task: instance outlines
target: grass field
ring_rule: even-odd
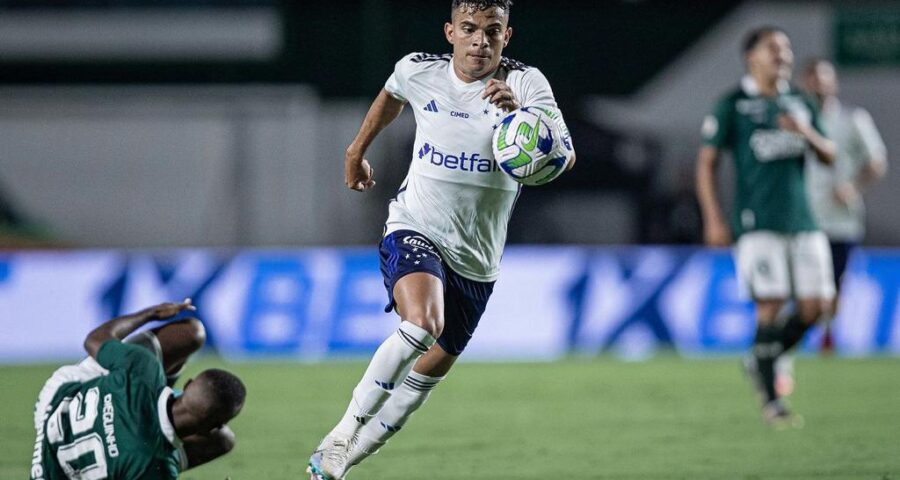
[[[641,363],[623,363],[608,359],[573,360],[544,364],[459,364],[426,405],[384,451],[353,471],[350,479],[854,479],[900,480],[900,359],[853,360],[808,358],[798,360],[798,388],[791,403],[806,419],[805,429],[776,432],[763,426],[750,388],[740,374],[736,359],[690,360],[668,357]],[[344,410],[350,391],[364,368],[363,363],[331,363],[316,365],[273,363],[243,363],[226,366],[244,378],[250,392],[245,410],[232,425],[239,438],[236,450],[226,457],[182,476],[186,479],[301,479],[308,453]],[[0,400],[5,412],[0,423],[0,479],[26,478],[33,440],[32,409],[37,390],[55,366],[0,367]],[[207,358],[192,365],[191,371],[222,363]]]

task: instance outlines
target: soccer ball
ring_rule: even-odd
[[[516,181],[525,185],[543,185],[555,179],[564,171],[572,151],[571,142],[568,131],[562,122],[559,112],[549,108],[528,106],[513,111],[504,117],[494,132],[492,146],[495,160],[501,169]]]

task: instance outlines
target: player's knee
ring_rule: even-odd
[[[424,315],[416,315],[406,320],[422,328],[434,338],[439,338],[443,329],[443,320],[440,316],[423,314]]]
[[[775,323],[779,312],[785,303],[780,300],[756,300],[756,312],[757,320],[760,325],[771,325]]]
[[[830,313],[829,302],[825,301],[804,301],[799,304],[798,312],[802,321],[807,324],[815,324]]]
[[[200,350],[206,343],[206,328],[201,321],[195,318],[189,318],[188,323],[191,329],[191,339],[196,350]]]
[[[200,349],[205,345],[206,337],[206,330],[202,322],[195,318],[189,318],[184,321],[188,332],[187,338],[189,343],[189,346],[192,351],[196,351]]]
[[[803,322],[811,325],[816,323],[826,315],[825,309],[816,307],[818,308],[814,308],[804,309],[800,311],[800,317]]]

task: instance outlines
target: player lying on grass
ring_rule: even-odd
[[[176,479],[181,471],[206,463],[230,451],[235,443],[234,433],[225,424],[241,411],[246,393],[243,383],[232,374],[218,369],[207,369],[185,384],[182,393],[171,388],[189,356],[203,346],[206,332],[199,320],[193,318],[177,321],[137,334],[125,342],[121,340],[150,321],[167,319],[194,307],[188,299],[180,303],[165,303],[107,321],[89,334],[83,344],[90,356],[78,364],[60,367],[45,384],[39,395],[34,414],[36,434],[30,473],[30,479],[123,479]]]

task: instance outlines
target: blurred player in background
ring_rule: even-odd
[[[30,479],[112,479],[126,480],[176,479],[181,471],[206,463],[230,451],[236,440],[226,423],[239,413],[245,399],[245,388],[239,379],[230,373],[216,369],[206,370],[185,384],[183,393],[171,388],[189,356],[204,345],[206,331],[197,319],[184,319],[138,334],[125,342],[119,341],[150,321],[167,319],[195,307],[187,300],[180,303],[166,303],[108,321],[91,332],[83,343],[90,357],[77,364],[62,367],[54,373],[41,390],[35,409],[35,440]]]
[[[344,478],[348,470],[379,449],[425,401],[464,350],[483,313],[498,273],[509,219],[521,187],[494,165],[491,143],[493,130],[505,113],[524,105],[557,108],[547,80],[540,71],[500,55],[513,34],[508,25],[511,0],[452,0],[450,21],[443,26],[447,40],[453,47],[452,55],[414,53],[402,58],[373,103],[345,157],[345,183],[351,189],[364,192],[374,185],[373,169],[363,155],[376,136],[409,104],[418,123],[410,171],[390,205],[383,239],[380,245],[381,267],[389,299],[386,311],[395,310],[401,318],[399,329],[380,345],[354,392],[345,414],[310,457],[308,470],[313,480],[336,480]]]
[[[798,419],[788,411],[775,389],[774,363],[781,354],[799,343],[807,330],[829,311],[835,292],[828,239],[817,227],[808,204],[804,176],[804,162],[807,151],[811,150],[821,163],[832,164],[836,147],[823,135],[816,107],[804,96],[792,88],[789,82],[793,66],[793,53],[788,35],[778,28],[766,27],[750,31],[742,46],[748,73],[737,88],[721,97],[702,126],[703,145],[699,152],[697,168],[697,193],[704,220],[704,238],[707,245],[718,247],[731,246],[733,237],[737,239],[735,251],[738,276],[754,301],[758,323],[752,353],[744,363],[763,401],[763,419],[778,426],[796,424]],[[729,227],[720,207],[715,180],[716,165],[722,151],[730,151],[736,168],[734,209]]]
[[[862,241],[865,233],[865,213],[862,194],[867,188],[885,176],[887,169],[886,147],[870,115],[865,109],[843,104],[838,98],[838,80],[834,66],[826,60],[814,59],[807,64],[804,70],[804,83],[807,90],[817,101],[820,108],[823,127],[837,147],[834,168],[825,167],[815,162],[808,164],[807,181],[813,214],[819,226],[828,236],[832,252],[834,277],[838,289],[851,250]],[[834,347],[830,331],[826,322],[822,348],[827,353]],[[837,297],[832,311],[837,312]]]

